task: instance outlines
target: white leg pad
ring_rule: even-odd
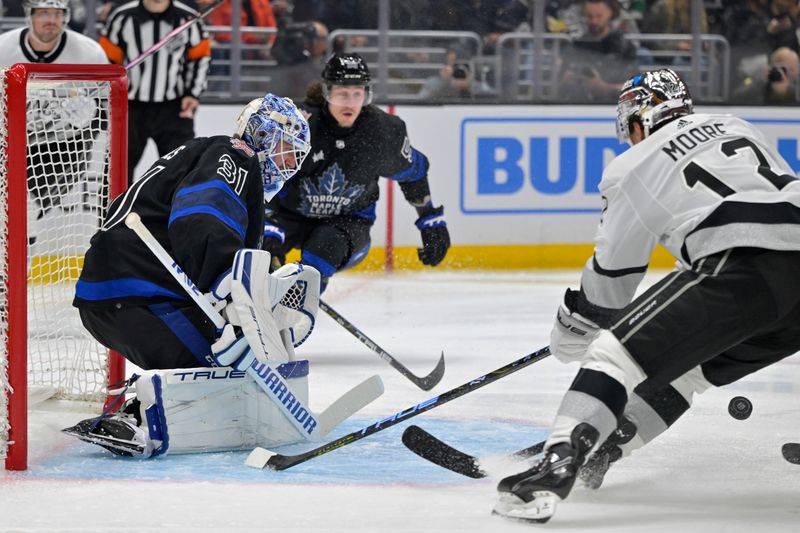
[[[306,437],[295,428],[278,409],[276,405],[245,372],[227,368],[195,368],[148,372],[140,378],[142,386],[137,385],[137,396],[142,403],[142,411],[152,399],[146,390],[156,374],[161,382],[161,400],[165,424],[164,428],[170,453],[190,453],[245,449],[261,446],[269,448],[306,441]],[[291,370],[294,374],[283,376],[304,403],[308,403],[307,361],[297,361],[283,366],[282,370]]]

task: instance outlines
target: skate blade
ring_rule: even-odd
[[[84,433],[82,428],[76,426],[62,429],[61,432],[77,438],[82,441],[100,446],[117,455],[128,457],[132,457],[144,455],[144,447],[108,436],[102,436]]]
[[[509,519],[519,521],[539,523],[546,523],[554,514],[557,505],[562,499],[550,491],[536,491],[533,493],[534,499],[527,503],[513,493],[501,493],[499,499],[492,512],[493,515],[497,515]]]

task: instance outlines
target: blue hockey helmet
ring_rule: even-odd
[[[293,176],[300,167],[311,148],[308,122],[291,99],[268,93],[263,98],[255,99],[248,104],[237,119],[238,129],[237,133],[246,144],[255,151],[259,159],[265,194],[270,199],[279,191],[285,182]]]
[[[621,90],[617,107],[617,135],[620,142],[626,142],[630,136],[631,121],[637,121],[641,124],[645,137],[649,135],[659,127],[678,117],[693,113],[693,103],[688,88],[676,72],[668,68],[639,73],[626,81]]]

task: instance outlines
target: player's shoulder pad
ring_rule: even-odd
[[[393,139],[403,141],[407,135],[405,122],[399,117],[386,112],[374,105],[370,105],[364,108],[365,122],[362,126],[374,132],[376,137],[388,140]]]
[[[0,33],[0,43],[6,44],[10,47],[14,47],[19,48],[18,44],[20,39],[20,34],[24,31],[28,30],[28,26],[22,26],[17,28]],[[3,56],[6,52],[10,52],[10,50],[6,50],[6,46],[2,48],[4,49]],[[9,67],[12,65],[7,65],[5,66]]]

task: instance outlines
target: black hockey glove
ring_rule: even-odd
[[[415,224],[421,233],[423,247],[418,249],[418,255],[421,262],[426,265],[435,266],[439,264],[445,257],[450,245],[450,239],[446,222],[443,215],[443,206],[439,206],[417,220]]]

